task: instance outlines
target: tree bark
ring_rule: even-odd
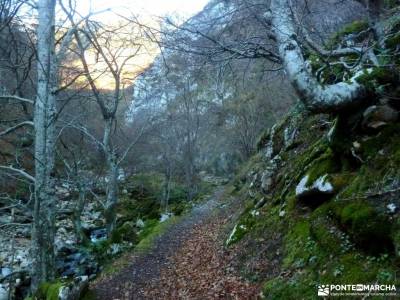
[[[73,219],[74,229],[79,242],[82,244],[87,244],[88,240],[88,239],[84,232],[83,233],[81,218],[86,202],[86,192],[85,187],[82,183],[82,179],[80,179],[78,175],[77,178],[77,183],[79,196],[78,194],[78,200],[74,209]]]
[[[105,152],[107,168],[106,194],[105,215],[107,230],[107,234],[109,238],[111,236],[112,232],[115,228],[116,222],[116,207],[118,200],[118,166],[117,157],[114,149],[112,145],[111,136],[113,123],[114,119],[110,118],[105,120],[105,126],[103,138],[104,152]]]
[[[308,69],[306,61],[302,53],[300,46],[297,41],[296,32],[293,20],[291,8],[288,0],[271,0],[272,22],[279,48],[279,53],[284,64],[285,70],[293,86],[301,99],[309,111],[316,113],[329,113],[336,112],[351,107],[359,105],[367,96],[367,92],[364,86],[358,83],[355,79],[360,74],[356,74],[349,82],[342,82],[331,85],[322,85]]]
[[[55,230],[55,187],[54,180],[52,175],[54,167],[55,154],[55,133],[56,103],[53,91],[56,86],[57,80],[56,66],[54,62],[55,54],[54,31],[55,7],[55,0],[39,0],[39,24],[37,32],[38,79],[37,94],[34,111],[35,145],[35,189],[34,193],[35,199],[34,205],[32,235],[32,257],[33,261],[31,286],[33,291],[36,291],[40,283],[54,279],[55,265],[54,240]]]

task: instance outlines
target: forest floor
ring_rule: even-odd
[[[213,195],[203,204],[195,208],[187,215],[182,218],[178,223],[171,225],[166,232],[155,240],[151,249],[145,253],[129,255],[123,259],[129,260],[121,270],[108,276],[103,276],[92,284],[91,290],[96,299],[103,300],[152,299],[257,299],[260,291],[260,286],[249,282],[239,276],[237,271],[232,267],[233,254],[223,246],[226,236],[225,224],[229,221],[232,211],[229,207],[233,201],[223,202],[223,188],[217,188]]]

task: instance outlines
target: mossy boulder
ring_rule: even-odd
[[[391,229],[392,225],[387,215],[378,211],[366,201],[360,200],[355,200],[351,201],[333,203],[334,208],[333,211],[341,226],[350,234],[352,238],[361,248],[370,253],[374,254],[393,251],[393,243],[391,237]]]
[[[335,176],[332,175],[340,170],[340,159],[334,154],[332,150],[328,147],[325,152],[312,162],[308,169],[302,177],[296,187],[296,196],[298,199],[311,206],[317,205],[331,198],[339,189],[342,184],[337,180],[333,180]]]

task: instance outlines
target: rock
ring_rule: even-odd
[[[274,176],[279,167],[281,159],[279,155],[276,155],[270,162],[266,170],[262,173],[260,181],[261,181],[261,188],[264,193],[268,193],[270,189],[274,184],[275,183]]]
[[[274,183],[273,178],[273,174],[272,170],[267,169],[262,173],[261,180],[261,187],[264,192],[268,192],[268,191],[273,184]]]
[[[388,210],[389,215],[390,214],[392,214],[396,213],[397,209],[398,209],[396,205],[393,203],[391,203],[386,206]]]
[[[256,203],[255,208],[256,209],[258,209],[262,207],[266,204],[267,201],[265,197],[263,197]]]
[[[108,249],[109,254],[113,256],[121,252],[122,250],[121,245],[119,244],[112,244],[109,250]]]
[[[266,145],[265,150],[265,156],[267,159],[271,159],[276,153],[275,149],[274,148],[274,140],[277,127],[276,123],[271,129],[270,134],[270,138]]]
[[[6,267],[2,267],[4,268],[1,268],[1,274],[2,278],[6,277],[12,273],[11,269]]]
[[[165,213],[161,214],[161,216],[159,222],[161,222],[161,223],[166,221],[167,220],[172,216],[174,215],[171,213]]]
[[[392,123],[398,121],[399,113],[394,109],[388,105],[374,105],[369,107],[364,111],[363,116],[363,127],[368,128],[376,129],[389,123]]]
[[[249,188],[253,188],[257,187],[258,178],[258,174],[256,173],[252,174],[254,175],[249,175],[252,176],[252,179],[249,185]]]
[[[355,149],[358,150],[361,148],[361,144],[357,141],[354,141],[353,144],[352,144]]]
[[[29,268],[31,265],[31,260],[30,256],[29,249],[20,249],[16,251],[15,260],[18,264],[20,268],[25,269]]]
[[[8,290],[5,285],[0,284],[0,300],[8,300]]]
[[[94,257],[85,251],[80,251],[77,247],[74,252],[70,254],[66,255],[58,254],[56,263],[57,265],[57,270],[59,274],[64,277],[71,277],[76,276],[89,275],[95,273],[97,273],[98,269],[98,265]]]
[[[298,130],[296,127],[290,126],[284,129],[284,145],[285,149],[289,149],[295,142],[297,136]]]
[[[136,223],[136,227],[141,228],[143,228],[145,225],[144,221],[141,219],[137,219]]]
[[[304,176],[299,183],[296,188],[296,197],[300,199],[300,198],[304,198],[309,197],[321,195],[331,195],[334,193],[334,189],[333,185],[329,182],[328,178],[328,174],[325,174],[325,175],[318,177],[314,182],[310,183],[309,180],[309,175]]]
[[[284,217],[286,213],[283,209],[282,211],[279,212],[279,217]]]
[[[89,281],[88,276],[79,276],[81,277],[76,277],[73,282],[69,284],[64,286],[64,285],[60,287],[58,297],[59,300],[72,300],[81,299],[81,297],[86,291],[88,287],[89,283]]]
[[[107,233],[105,228],[99,228],[101,229],[96,229],[91,232],[90,234],[90,238],[91,242],[95,243],[101,241],[105,240],[107,237]]]

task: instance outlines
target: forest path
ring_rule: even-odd
[[[144,254],[136,254],[130,257],[128,266],[117,273],[110,276],[101,278],[91,286],[97,300],[163,299],[256,299],[259,292],[259,286],[247,282],[236,275],[234,270],[230,266],[231,256],[228,250],[224,249],[223,244],[225,236],[221,237],[224,227],[229,218],[229,214],[225,204],[221,203],[224,189],[220,187],[214,193],[205,203],[195,208],[179,222],[172,225],[166,232],[156,239],[151,250]]]

